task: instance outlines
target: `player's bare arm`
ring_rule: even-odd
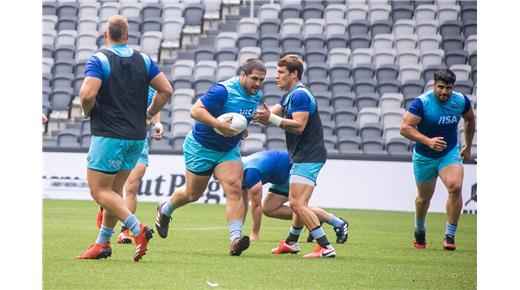
[[[476,127],[475,115],[472,107],[470,107],[470,109],[462,116],[464,120],[464,124],[465,142],[463,147],[461,150],[461,156],[463,160],[467,160],[471,158],[471,145],[473,140]]]
[[[85,77],[85,78],[81,87],[79,97],[80,95],[80,100],[84,116],[86,117],[90,116],[92,110],[95,104],[96,97],[101,86],[102,80],[98,78],[94,77]]]
[[[232,117],[223,121],[218,120],[217,118],[213,117],[204,105],[199,98],[193,106],[190,112],[190,116],[197,121],[217,129],[221,131],[224,136],[229,137],[237,135],[239,132],[230,126],[232,119]]]
[[[433,150],[438,151],[443,151],[447,146],[447,144],[443,137],[434,137],[430,138],[421,133],[417,130],[417,126],[420,122],[422,118],[408,112],[406,112],[400,126],[400,134],[405,137],[413,141],[421,143],[426,145]]]
[[[157,114],[160,110],[170,99],[173,93],[173,89],[170,84],[165,75],[161,72],[152,79],[150,83],[150,86],[155,89],[156,92],[154,96],[150,105],[147,110],[147,116],[150,116],[150,119]]]
[[[282,119],[282,121],[279,127],[293,134],[299,135],[302,134],[307,124],[309,116],[309,112],[296,112],[292,113],[292,119],[288,119],[286,118]]]

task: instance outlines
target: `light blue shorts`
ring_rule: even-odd
[[[301,176],[313,181],[316,185],[316,181],[319,173],[325,163],[294,163],[291,168],[290,172],[290,176],[295,175]]]
[[[121,170],[132,170],[136,165],[145,143],[145,140],[130,140],[113,138],[96,136],[92,136],[91,143],[87,158],[87,167],[99,171],[109,174],[114,174]]]
[[[413,156],[413,167],[415,178],[417,183],[427,183],[433,180],[438,177],[438,172],[442,170],[446,166],[454,164],[458,164],[462,166],[462,162],[459,145],[457,145],[445,155],[441,157],[437,158],[432,158],[424,156],[418,153],[414,149]]]
[[[207,176],[211,175],[215,166],[223,162],[232,160],[242,162],[239,146],[238,144],[230,150],[226,152],[218,151],[207,148],[194,139],[191,130],[186,137],[183,146],[185,163],[186,169],[198,175],[203,175]]]
[[[139,157],[138,162],[139,163],[146,164],[144,165],[148,166],[149,160],[148,161],[149,149],[148,140],[145,140],[145,143]]]

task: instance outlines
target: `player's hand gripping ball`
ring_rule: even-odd
[[[230,127],[238,131],[237,135],[243,132],[247,126],[247,122],[246,118],[242,115],[238,113],[232,112],[228,112],[230,113],[225,113],[216,118],[219,119],[217,120],[224,121],[229,118],[232,117],[230,125]],[[215,128],[214,129],[215,132],[221,135],[223,135],[221,131]]]

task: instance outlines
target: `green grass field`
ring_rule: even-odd
[[[138,263],[133,262],[134,245],[120,245],[116,243],[116,234],[112,239],[113,257],[100,260],[75,260],[76,256],[86,249],[98,237],[95,222],[97,206],[93,201],[71,201],[43,200],[43,289],[391,289],[475,289],[477,281],[476,216],[462,214],[457,235],[457,250],[453,252],[443,251],[442,244],[444,234],[445,214],[429,214],[427,218],[427,233],[428,249],[418,251],[412,246],[413,232],[413,213],[357,210],[330,210],[334,215],[348,219],[351,225],[349,239],[345,245],[335,245],[335,235],[330,225],[324,227],[338,254],[335,259],[302,259],[303,254],[313,251],[314,246],[305,242],[307,232],[302,233],[302,253],[295,255],[272,256],[269,251],[277,245],[277,241],[286,238],[290,222],[264,217],[259,241],[252,242],[250,248],[239,257],[229,257],[229,235],[222,205],[189,205],[175,212],[167,239],[161,239],[156,233],[150,242],[148,254]],[[148,225],[154,226],[156,203],[139,203],[137,216]],[[247,235],[251,229],[251,219],[249,214],[244,228]]]

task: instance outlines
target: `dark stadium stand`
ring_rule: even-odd
[[[236,74],[241,62],[250,57],[260,57],[269,69],[264,87],[264,98],[270,106],[282,96],[274,81],[276,60],[287,53],[296,53],[303,57],[305,64],[304,81],[316,97],[324,125],[326,144],[330,152],[338,154],[360,154],[365,157],[386,155],[411,156],[412,144],[399,135],[399,123],[406,109],[414,98],[432,87],[433,71],[446,66],[457,74],[456,89],[468,95],[476,110],[477,100],[476,1],[403,1],[369,0],[354,1],[256,0],[251,16],[250,1],[196,0],[178,0],[90,1],[77,0],[49,1],[42,2],[43,45],[42,50],[42,111],[51,118],[43,129],[43,147],[54,151],[63,148],[88,148],[89,126],[80,116],[78,96],[86,60],[97,50],[103,48],[102,31],[110,15],[121,14],[128,18],[130,34],[129,46],[147,53],[157,62],[172,84],[175,91],[171,101],[161,112],[166,131],[164,141],[151,141],[151,152],[180,152],[184,137],[193,125],[189,110],[194,101],[204,93],[214,81],[224,80]],[[253,152],[264,149],[285,148],[284,135],[258,125],[250,125],[250,137],[241,144],[243,152]]]

